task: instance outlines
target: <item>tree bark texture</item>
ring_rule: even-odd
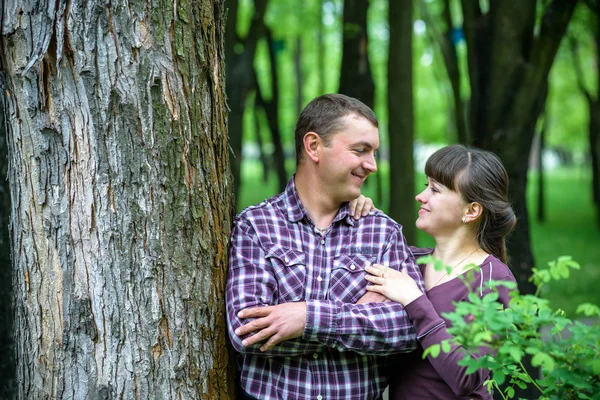
[[[208,399],[231,398],[233,387],[228,361],[224,308],[227,243],[233,209],[232,181],[229,173],[224,75],[224,9],[222,0],[174,3],[167,1],[82,2],[21,0],[2,3],[2,60],[8,78],[3,94],[6,106],[12,210],[10,226],[15,290],[18,397],[42,399],[152,398],[157,399]]]
[[[508,242],[510,262],[522,292],[532,294],[535,288],[528,280],[534,262],[530,243],[528,215],[525,196],[529,156],[537,119],[543,107],[544,93],[550,68],[577,1],[569,0],[553,0],[545,6],[538,34],[535,29],[536,13],[536,1],[509,0],[490,3],[488,12],[484,14],[476,0],[462,0],[465,36],[468,50],[468,64],[471,88],[468,131],[475,145],[496,152],[503,161],[510,178],[510,195],[518,221],[517,229]]]
[[[388,66],[388,99],[390,163],[390,197],[389,210],[390,216],[400,223],[403,227],[403,232],[409,243],[416,243],[414,187],[414,157],[413,153],[414,131],[412,53],[412,33],[413,29],[412,6],[412,0],[408,4],[394,0],[389,0],[389,26],[390,32]]]
[[[8,228],[10,212],[10,190],[7,178],[8,159],[6,135],[7,131],[7,122],[4,112],[4,98],[0,93],[0,355],[0,399],[11,399],[15,398],[16,381],[16,369],[13,328],[14,324],[12,275],[12,269],[10,257],[10,241]],[[4,92],[6,77],[0,57],[0,90]]]

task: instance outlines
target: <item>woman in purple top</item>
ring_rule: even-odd
[[[421,348],[413,353],[399,355],[392,359],[390,373],[390,399],[493,399],[483,384],[489,378],[489,370],[482,370],[466,376],[466,368],[457,365],[464,353],[464,348],[455,347],[448,353],[441,352],[437,358],[422,358],[423,349],[452,337],[447,330],[451,323],[440,315],[454,310],[453,302],[466,300],[469,292],[465,284],[458,276],[465,272],[469,265],[479,265],[481,269],[475,272],[475,280],[470,283],[471,290],[483,295],[492,290],[487,284],[490,279],[516,281],[506,264],[505,238],[515,226],[516,219],[508,200],[508,176],[499,158],[490,152],[458,145],[452,145],[438,150],[428,160],[425,167],[427,182],[425,190],[415,197],[421,206],[415,226],[435,238],[435,247],[431,249],[412,249],[416,258],[430,254],[452,268],[451,272],[435,270],[432,264],[419,265],[425,281],[426,295],[421,292],[412,278],[405,274],[380,265],[367,267],[367,279],[373,284],[367,288],[403,305],[416,329]],[[508,289],[499,287],[499,301],[507,307],[509,300]]]

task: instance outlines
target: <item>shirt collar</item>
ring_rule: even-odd
[[[288,219],[291,222],[298,222],[306,218],[306,220],[312,220],[305,209],[300,200],[295,185],[295,173],[288,183],[284,192],[285,197],[285,201]],[[349,205],[346,201],[341,207],[333,221],[333,223],[340,221],[345,221],[348,225],[353,226],[356,221],[349,215]]]

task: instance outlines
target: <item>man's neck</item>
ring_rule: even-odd
[[[315,176],[302,169],[298,169],[295,176],[295,186],[300,200],[310,217],[318,228],[326,228],[331,224],[343,203],[336,202],[328,196],[327,192],[314,177]]]

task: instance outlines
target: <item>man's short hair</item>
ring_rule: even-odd
[[[374,127],[378,127],[378,121],[373,111],[366,105],[357,99],[341,94],[325,94],[314,99],[304,108],[299,117],[295,130],[296,160],[298,165],[302,159],[303,149],[304,148],[303,139],[307,132],[315,132],[320,136],[326,146],[330,143],[331,136],[344,128],[344,123],[340,120],[346,116],[352,114],[363,117],[369,121]]]

